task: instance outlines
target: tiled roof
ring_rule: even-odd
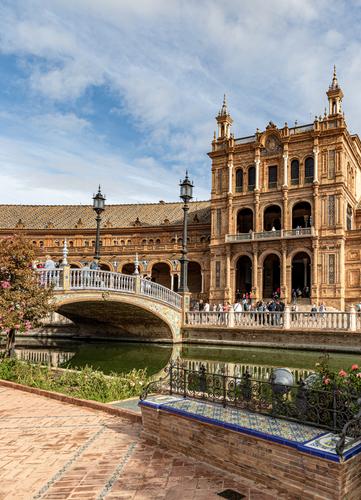
[[[0,229],[75,229],[92,229],[96,228],[95,214],[91,206],[83,205],[0,205]],[[102,217],[102,227],[116,228],[181,224],[183,219],[182,203],[169,203],[162,202],[151,204],[139,204],[107,205]],[[206,201],[190,202],[189,222],[210,223],[210,202]]]

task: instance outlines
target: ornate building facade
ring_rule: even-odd
[[[347,304],[361,301],[361,207],[361,143],[358,136],[348,131],[342,109],[343,94],[334,71],[332,82],[327,92],[328,108],[323,116],[315,117],[314,122],[306,125],[279,128],[270,121],[265,130],[236,140],[231,132],[232,120],[225,101],[217,117],[218,131],[215,135],[209,155],[212,161],[212,188],[210,201],[191,202],[189,216],[189,286],[194,298],[208,299],[212,302],[234,301],[237,294],[248,292],[256,299],[271,297],[278,288],[283,298],[290,303],[293,290],[299,289],[312,301],[343,309]],[[157,204],[109,205],[104,213],[101,234],[101,267],[106,270],[133,273],[135,254],[139,258],[141,274],[151,276],[154,281],[177,290],[179,280],[182,237],[182,204],[161,202]],[[94,254],[95,218],[91,206],[48,206],[2,205],[0,235],[23,233],[34,242],[40,260],[47,254],[60,261],[64,239],[68,242],[70,263],[74,267],[80,267],[91,260]]]

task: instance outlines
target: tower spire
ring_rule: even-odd
[[[230,128],[233,122],[233,120],[229,114],[227,105],[226,94],[224,94],[222,106],[216,118],[218,126],[218,139],[225,139],[225,138],[229,139],[231,134],[230,133]]]
[[[328,115],[330,116],[337,115],[342,113],[342,107],[341,107],[343,95],[342,89],[339,85],[336,72],[336,67],[334,64],[332,81],[326,94],[328,98],[329,104],[329,110]]]

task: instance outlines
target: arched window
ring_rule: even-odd
[[[39,241],[39,247],[42,248],[44,247],[44,242],[43,241]]]
[[[273,165],[268,167],[268,185],[269,189],[277,188],[277,184],[278,172],[277,165]]]
[[[54,244],[55,242],[55,246],[59,247],[60,245],[60,244],[59,240],[55,240]]]
[[[156,239],[156,244],[160,244],[161,242],[161,240],[160,239]]]
[[[154,240],[153,239],[149,239],[149,245],[153,245],[154,244]]]
[[[307,157],[305,161],[305,183],[312,183],[314,178],[314,161],[313,157]]]
[[[142,240],[142,245],[146,245],[147,244],[147,240],[145,239]]]
[[[70,248],[74,247],[74,242],[73,241],[69,241],[69,247],[72,247]]]
[[[243,190],[243,171],[242,169],[238,169],[236,172],[236,192],[242,192]]]
[[[248,168],[248,191],[254,191],[255,187],[255,174],[256,174],[254,165]]]
[[[113,245],[116,246],[118,245],[118,241],[117,240],[113,240]]]
[[[89,247],[89,241],[87,240],[84,241],[84,246],[87,247]]]
[[[291,185],[298,185],[299,183],[299,161],[295,159],[291,161]]]

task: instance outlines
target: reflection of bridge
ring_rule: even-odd
[[[15,348],[15,354],[16,358],[21,360],[26,361],[33,363],[54,367],[58,367],[67,362],[74,356],[75,352],[54,351],[50,349],[46,350],[42,349],[33,349]]]
[[[114,335],[115,330],[122,335],[122,339],[139,339],[137,340],[181,342],[182,297],[178,294],[163,286],[136,275],[129,275],[113,272],[84,269],[71,269],[68,265],[60,269],[39,271],[39,279],[41,284],[46,287],[53,286],[57,312],[70,319],[75,323],[84,327],[88,333]]]

